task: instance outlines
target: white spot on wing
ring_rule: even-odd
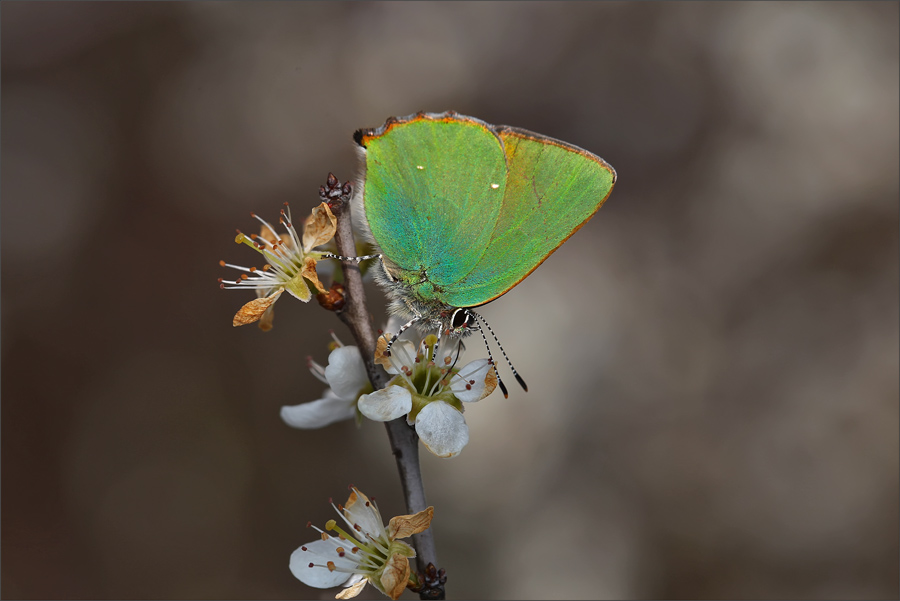
[[[499,184],[495,183],[492,183],[491,186],[492,189],[497,189],[499,188]]]
[[[423,170],[424,168],[425,167],[421,165],[418,165],[415,167],[419,170]]]

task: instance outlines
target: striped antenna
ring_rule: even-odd
[[[364,260],[376,258],[380,258],[383,256],[381,254],[377,254],[361,256],[357,257],[347,257],[330,253],[324,253],[323,258],[335,259],[343,261],[349,261],[358,263]]]
[[[467,311],[486,326],[500,349],[507,363],[521,387],[527,392],[528,388],[526,384],[514,367],[494,332],[484,317],[472,311]],[[485,339],[485,343],[487,346],[487,341],[482,330],[482,334]],[[501,383],[501,389],[505,391]],[[490,349],[488,349],[489,355],[490,357]],[[498,382],[499,380],[499,373],[498,375]]]
[[[476,323],[476,328],[482,335],[488,354],[490,363],[493,367],[498,380],[498,384],[505,398],[508,398],[508,390],[504,384],[494,361],[492,355],[486,336],[482,327]],[[468,312],[473,315],[475,313]]]

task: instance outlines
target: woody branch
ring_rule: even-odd
[[[361,352],[369,379],[376,390],[384,388],[387,382],[387,376],[383,369],[374,363],[376,338],[369,314],[359,265],[352,261],[342,261],[344,280],[343,305],[336,312],[341,321],[348,326]],[[408,513],[414,514],[427,508],[418,452],[418,435],[405,421],[404,417],[385,423],[392,450],[396,460]],[[349,181],[342,184],[333,174],[329,174],[326,184],[320,188],[320,198],[326,202],[337,219],[335,238],[339,254],[345,257],[353,257],[357,255],[350,214],[352,187]],[[421,599],[444,599],[445,570],[437,570],[436,550],[432,528],[413,536],[420,582],[418,590]]]

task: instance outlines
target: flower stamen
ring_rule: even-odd
[[[273,227],[266,221],[260,217],[256,214],[251,212],[251,217],[254,218],[264,225],[264,227],[269,230],[275,239],[278,239],[279,237],[277,233]]]
[[[359,542],[356,538],[348,534],[336,524],[335,520],[331,519],[326,524],[326,529],[330,531],[333,530],[337,532],[341,535],[343,539],[352,542],[356,546],[363,546],[363,543]]]

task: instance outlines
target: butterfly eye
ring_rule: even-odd
[[[464,309],[457,309],[454,313],[451,319],[451,327],[454,329],[470,326],[473,321],[472,315]]]

